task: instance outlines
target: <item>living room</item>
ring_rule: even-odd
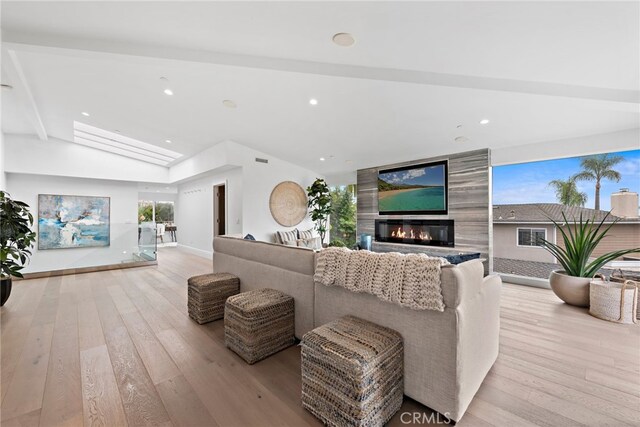
[[[637,324],[640,254],[640,2],[179,2],[1,2],[2,35],[0,190],[2,194],[1,425],[356,425],[452,424],[467,425],[637,425],[640,421],[640,329]],[[281,317],[258,321],[246,310],[259,304],[259,314]],[[589,234],[590,244],[575,243]]]

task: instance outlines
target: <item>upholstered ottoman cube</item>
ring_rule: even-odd
[[[228,297],[239,293],[239,279],[234,275],[227,273],[212,273],[192,277],[188,279],[188,312],[190,317],[200,324],[220,319],[224,317],[224,313],[225,303]]]
[[[395,331],[353,316],[346,316],[308,332],[302,339],[302,405],[325,424],[331,426],[383,426],[401,407],[403,399],[403,341],[401,335]]]
[[[294,344],[295,340],[294,331],[294,298],[276,290],[265,288],[241,293],[227,299],[225,310],[225,345],[245,360],[248,364],[252,364]]]

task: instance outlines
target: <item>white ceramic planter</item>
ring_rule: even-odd
[[[565,274],[564,270],[553,270],[549,278],[550,285],[554,293],[562,300],[568,304],[581,307],[589,307],[589,287],[591,279],[588,278],[569,276]]]

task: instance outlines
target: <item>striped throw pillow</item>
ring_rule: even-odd
[[[295,229],[291,231],[277,231],[276,234],[277,239],[277,243],[282,244],[286,242],[294,241],[294,243],[297,239],[297,230]]]
[[[299,239],[311,239],[314,237],[313,232],[313,228],[312,228],[308,230],[300,230],[298,231],[299,235]]]

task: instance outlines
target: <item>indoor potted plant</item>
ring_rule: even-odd
[[[541,239],[541,246],[551,253],[558,261],[564,269],[552,271],[549,279],[552,290],[562,300],[571,305],[589,307],[589,285],[591,280],[605,264],[623,255],[634,252],[639,252],[640,248],[618,250],[606,253],[594,259],[590,258],[592,253],[611,228],[620,219],[616,219],[607,225],[604,224],[610,213],[608,212],[598,224],[594,219],[583,220],[582,214],[577,222],[574,218],[571,224],[563,211],[562,215],[566,230],[556,220],[550,219],[561,233],[564,245],[563,246]]]
[[[7,192],[0,191],[0,271],[1,285],[0,306],[3,306],[9,297],[12,285],[12,276],[22,278],[21,270],[31,255],[31,250],[37,234],[30,229],[33,224],[33,217],[29,210],[29,206],[23,202],[12,200]]]
[[[325,237],[327,230],[327,225],[329,217],[332,211],[330,190],[324,179],[317,178],[310,187],[307,188],[308,202],[308,207],[310,208],[311,218],[315,224],[315,228],[318,232],[323,246],[325,246]]]

